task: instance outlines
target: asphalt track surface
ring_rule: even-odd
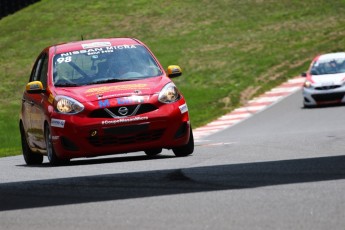
[[[298,91],[263,111],[227,129],[206,137],[198,143],[192,156],[181,158],[174,157],[171,151],[163,151],[162,155],[150,159],[142,153],[110,156],[101,158],[73,160],[69,166],[51,167],[46,161],[41,167],[27,167],[21,156],[0,159],[0,229],[180,229],[333,229],[345,229],[345,106],[337,106],[309,109],[302,109],[302,92]]]

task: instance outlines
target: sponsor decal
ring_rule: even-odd
[[[180,73],[181,72],[179,68],[173,68],[172,70],[172,74]]]
[[[148,101],[148,96],[131,96],[133,97],[129,97],[117,98],[117,101],[118,105],[122,105],[135,104],[140,104],[146,102],[144,101]]]
[[[109,42],[92,42],[94,43],[82,44],[83,49],[89,49],[99,47],[104,47],[111,46],[111,43]]]
[[[105,108],[110,107],[110,103],[108,99],[104,100],[100,100],[98,101],[99,107],[100,108]]]
[[[116,91],[135,90],[140,90],[149,89],[147,85],[148,84],[128,84],[124,85],[116,85],[99,87],[91,88],[85,91],[86,95],[89,96],[98,95],[103,94],[107,92]]]
[[[105,95],[101,94],[96,96],[96,97],[98,100],[110,98],[123,97],[127,96],[131,96],[134,94],[132,93],[118,93],[120,94],[115,94]]]
[[[52,140],[58,140],[59,138],[59,136],[52,136]]]
[[[30,84],[30,90],[33,90],[40,89],[40,85],[38,84]]]
[[[65,120],[57,119],[52,118],[51,121],[51,126],[53,127],[64,128],[65,122]]]
[[[130,122],[139,121],[148,120],[148,117],[134,117],[132,118],[128,118],[113,120],[106,120],[101,122],[102,125],[109,125],[122,123],[126,123]]]
[[[83,50],[79,50],[63,53],[61,53],[61,57],[66,57],[78,54],[95,55],[107,53],[112,53],[116,50],[129,49],[133,49],[138,48],[134,45],[122,45],[112,46],[108,46],[107,42],[100,42],[102,43],[97,42],[95,43],[85,44],[81,45],[83,46]],[[100,44],[102,46],[100,46],[96,44]]]
[[[184,105],[179,106],[179,108],[181,112],[181,114],[182,114],[188,111],[188,109],[187,104],[182,104]]]
[[[149,100],[149,96],[132,96],[130,97],[124,97],[112,99],[99,100],[98,102],[99,108],[104,108],[113,107],[119,105],[126,105],[137,104],[141,104],[148,101]]]

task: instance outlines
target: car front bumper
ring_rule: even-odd
[[[345,85],[341,86],[326,87],[310,88],[303,88],[303,94],[304,102],[303,102],[305,106],[315,106],[319,105],[332,104],[345,103]]]
[[[191,128],[188,111],[181,110],[182,106],[186,105],[184,101],[171,104],[163,105],[157,110],[144,114],[132,117],[114,118],[107,119],[101,118],[90,118],[86,116],[72,116],[68,115],[54,114],[54,123],[51,123],[51,129],[53,145],[57,155],[61,158],[91,157],[112,154],[133,152],[161,148],[166,148],[168,149],[182,146],[188,143]],[[60,121],[60,124],[55,121]]]

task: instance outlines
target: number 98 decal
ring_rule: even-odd
[[[66,57],[61,57],[57,59],[57,62],[60,64],[65,62],[68,63],[66,62],[71,62],[72,61],[72,57],[70,56]]]

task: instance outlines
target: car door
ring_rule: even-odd
[[[44,134],[45,109],[46,93],[41,92],[43,93],[31,94],[26,93],[25,110],[28,114],[26,119],[29,119],[29,127],[27,131],[28,135],[28,141],[31,146],[38,149],[45,149]],[[32,73],[30,77],[30,82],[35,81],[41,81],[45,90],[47,87],[48,61],[48,56],[46,53],[42,53],[37,60],[34,66]]]

